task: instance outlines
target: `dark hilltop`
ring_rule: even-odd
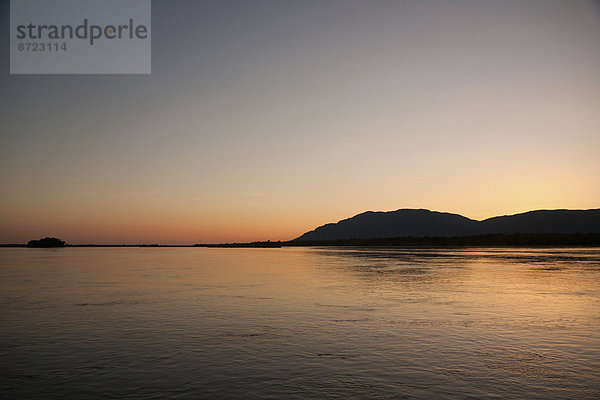
[[[400,209],[395,211],[385,212],[365,212],[339,222],[326,224],[304,234],[293,240],[297,242],[330,241],[368,239],[436,237],[440,238],[474,236],[505,235],[542,235],[557,234],[562,235],[585,234],[600,234],[600,209],[580,210],[538,210],[514,215],[500,216],[478,221],[456,214],[419,209]]]

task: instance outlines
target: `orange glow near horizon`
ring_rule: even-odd
[[[5,207],[0,212],[3,230],[0,236],[0,243],[23,243],[31,239],[49,236],[59,237],[71,244],[135,244],[139,243],[182,244],[290,240],[325,223],[336,222],[365,211],[389,211],[401,208],[424,208],[436,211],[457,213],[476,220],[539,209],[583,209],[599,207],[600,189],[589,170],[574,163],[566,170],[564,162],[554,168],[550,164],[528,165],[522,162],[500,168],[486,168],[483,160],[479,162],[480,168],[470,169],[468,163],[474,161],[473,157],[463,162],[442,158],[429,161],[431,168],[417,175],[402,171],[378,176],[376,170],[379,166],[346,174],[345,170],[326,170],[322,172],[295,170],[293,181],[275,172],[270,175],[232,177],[207,183],[202,190],[192,186],[171,181],[169,176],[153,176],[157,183],[142,180],[136,183],[109,181],[99,188],[98,183],[72,187],[66,182],[49,184],[44,182],[22,184],[5,198]],[[44,192],[44,197],[31,195],[37,191]]]

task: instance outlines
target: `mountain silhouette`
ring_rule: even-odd
[[[456,214],[419,209],[400,209],[395,211],[383,212],[376,212],[368,211],[347,219],[321,226],[298,237],[294,241],[306,241],[403,237],[426,237],[430,236],[443,237],[476,235],[524,233],[531,234],[562,233],[600,233],[600,209],[580,210],[537,210],[514,215],[500,216],[478,221]]]

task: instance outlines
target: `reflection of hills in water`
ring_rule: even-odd
[[[445,213],[420,209],[401,209],[396,211],[384,212],[375,212],[369,211],[341,221],[324,225],[305,233],[295,240],[301,241],[359,239],[405,237],[448,237],[477,235],[521,233],[526,234],[539,234],[560,233],[564,234],[585,233],[600,233],[600,209],[582,210],[541,210],[506,216],[493,217],[482,221],[473,220],[457,214]]]
[[[522,273],[530,273],[534,275],[539,272],[555,273],[580,271],[584,273],[600,270],[600,266],[597,251],[591,248],[565,249],[501,249],[496,250],[488,248],[476,249],[450,249],[446,250],[422,248],[416,251],[406,248],[386,249],[358,248],[354,250],[328,248],[321,250],[314,250],[321,255],[335,258],[337,266],[346,271],[352,271],[362,278],[371,281],[394,283],[422,282],[455,279],[469,268],[475,266],[490,266],[495,265],[499,267],[510,265],[520,268]]]

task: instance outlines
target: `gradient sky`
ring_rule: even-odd
[[[9,75],[9,1],[2,0],[0,7],[0,210],[0,243],[21,243],[51,234],[71,243],[187,243],[291,239],[312,228],[368,210],[422,208],[459,213],[475,219],[545,208],[600,208],[600,5],[590,1],[347,1],[152,1],[152,75]]]

